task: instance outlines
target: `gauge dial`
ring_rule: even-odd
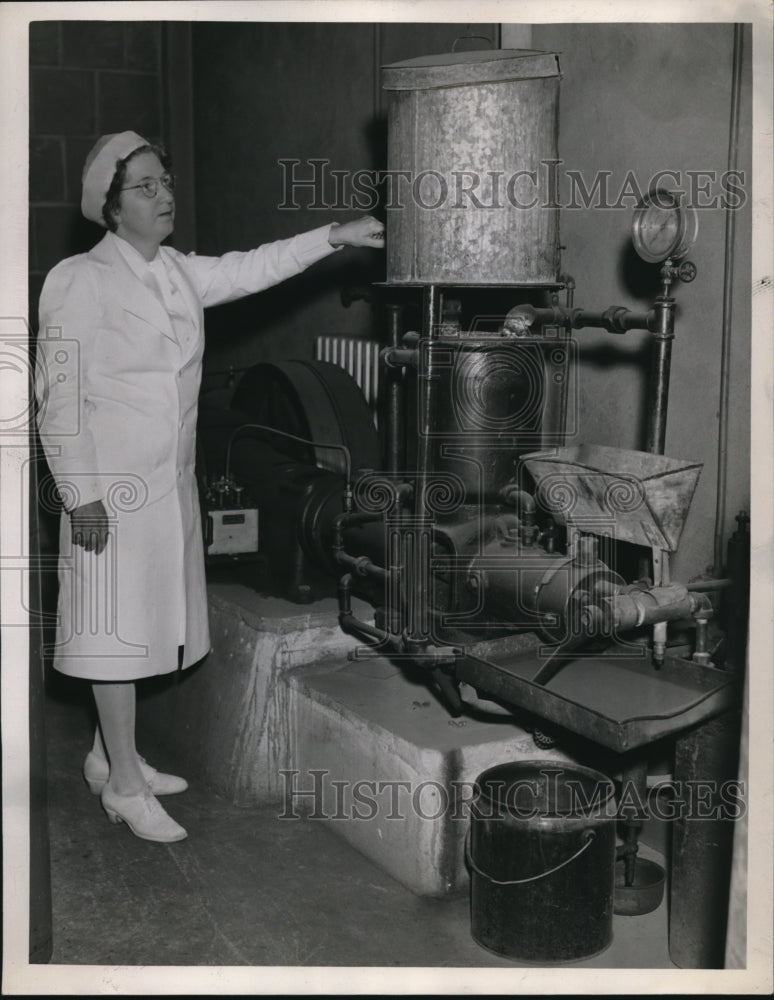
[[[641,258],[650,263],[662,262],[668,258],[681,259],[694,243],[697,233],[697,217],[694,209],[681,204],[682,192],[670,192],[663,189],[655,189],[647,194],[635,211],[632,226],[632,237],[635,249]]]

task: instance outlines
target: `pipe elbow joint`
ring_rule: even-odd
[[[418,367],[418,353],[417,349],[396,347],[388,347],[381,351],[381,359],[388,368]]]
[[[521,305],[513,308],[508,312],[504,320],[502,328],[502,333],[507,336],[523,336],[527,334],[537,319],[537,313],[534,307],[530,305]]]
[[[710,599],[707,594],[699,592],[693,592],[690,594],[692,606],[692,616],[696,619],[708,620],[714,616],[714,610]]]
[[[530,515],[534,516],[536,512],[536,502],[534,497],[530,493],[513,484],[504,487],[500,492],[500,496],[503,502],[511,506],[517,507],[519,515]]]

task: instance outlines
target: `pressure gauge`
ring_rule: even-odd
[[[658,263],[670,258],[677,260],[685,256],[695,241],[698,228],[698,217],[694,208],[681,204],[682,192],[672,192],[658,188],[647,193],[635,211],[632,224],[632,238],[635,249],[641,258],[650,263]]]

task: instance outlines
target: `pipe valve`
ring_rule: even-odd
[[[697,609],[705,606],[707,599],[705,595],[688,591],[684,585],[677,583],[646,589],[627,588],[627,592],[620,592],[604,600],[615,629],[628,630],[642,626],[692,616]]]

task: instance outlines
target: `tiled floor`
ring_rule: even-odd
[[[485,950],[471,938],[468,893],[441,900],[416,897],[319,823],[312,820],[279,820],[280,806],[239,809],[199,786],[166,801],[170,813],[190,831],[187,841],[164,846],[139,840],[124,825],[112,826],[81,778],[80,767],[91,737],[91,717],[75,691],[47,698],[47,729],[53,910],[53,963],[102,965],[269,966],[517,968],[517,964]],[[656,912],[640,917],[615,916],[613,944],[601,954],[578,963],[572,968],[669,969],[666,902]],[[157,766],[173,766],[144,744],[142,750]],[[655,856],[646,843],[642,853]]]

